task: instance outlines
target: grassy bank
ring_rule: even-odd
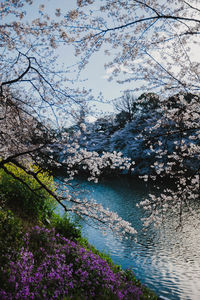
[[[54,213],[56,203],[52,197],[45,191],[37,188],[37,182],[26,174],[19,170],[14,165],[8,165],[9,170],[23,180],[20,182],[2,170],[0,172],[0,291],[0,299],[109,299],[158,299],[155,295],[145,287],[141,285],[140,281],[135,278],[130,270],[123,270],[112,262],[108,255],[101,253],[88,243],[87,240],[82,238],[80,229],[77,224],[73,223],[66,214],[61,217]],[[40,172],[41,180],[47,184],[53,190],[53,179],[46,173]]]

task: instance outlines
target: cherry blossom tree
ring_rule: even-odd
[[[18,168],[34,178],[42,189],[46,190],[66,211],[72,211],[83,217],[87,217],[120,233],[136,233],[128,222],[123,221],[119,216],[89,199],[78,198],[78,190],[72,195],[71,190],[73,180],[78,168],[82,167],[88,169],[89,179],[97,181],[98,176],[102,169],[109,166],[113,168],[128,165],[128,159],[122,158],[120,154],[114,153],[104,153],[100,156],[95,152],[89,152],[78,147],[78,132],[76,139],[71,140],[65,132],[61,133],[58,137],[52,129],[52,124],[59,126],[60,117],[68,119],[75,110],[85,106],[85,102],[90,100],[88,91],[69,88],[70,80],[67,72],[59,69],[55,54],[55,50],[60,43],[67,44],[70,40],[64,28],[65,23],[64,19],[60,19],[60,8],[56,9],[55,14],[57,19],[50,18],[45,12],[45,7],[41,4],[38,11],[39,17],[27,19],[26,14],[31,8],[33,1],[15,0],[17,1],[4,1],[0,3],[0,15],[1,19],[0,30],[0,136],[0,167],[7,173],[23,183],[27,188],[31,189],[21,177],[11,172],[7,164],[13,164]],[[61,166],[65,171],[65,179],[62,183],[62,190],[59,184],[57,192],[53,191],[41,181],[39,174],[45,170],[50,171]],[[56,156],[56,149],[63,152],[62,162],[59,152]],[[31,165],[37,164],[37,172]]]
[[[73,43],[76,51],[76,55],[80,57],[80,70],[84,69],[92,56],[99,51],[104,51],[108,58],[105,62],[105,66],[111,73],[109,80],[116,80],[120,83],[132,82],[134,92],[150,93],[157,92],[160,96],[160,109],[162,116],[153,127],[149,126],[145,132],[150,132],[149,147],[152,152],[156,153],[156,159],[151,167],[154,172],[151,178],[170,177],[176,189],[165,189],[161,196],[150,195],[150,199],[142,202],[142,206],[146,208],[149,213],[149,217],[146,224],[153,222],[159,223],[169,210],[177,208],[180,224],[181,224],[184,209],[188,209],[194,214],[193,205],[199,198],[199,137],[200,132],[199,95],[200,83],[199,72],[200,66],[198,54],[200,50],[200,10],[199,1],[195,0],[188,1],[182,0],[175,1],[145,0],[104,0],[100,1],[90,0],[78,0],[77,8],[66,15],[66,27],[73,38]],[[169,153],[166,148],[166,142],[175,137],[173,151]],[[195,94],[188,102],[188,95]],[[145,174],[144,180],[149,179],[149,174]],[[152,140],[153,132],[155,136]]]
[[[119,121],[119,122],[121,121],[123,124],[123,118],[124,120],[125,117],[126,121],[131,121],[133,118],[135,112],[136,104],[136,99],[128,92],[126,92],[118,101],[114,101],[114,105],[115,109],[119,112],[120,115],[118,115]],[[120,120],[121,118],[122,120]]]
[[[177,221],[176,226],[181,226],[185,220],[184,219],[185,212],[188,211],[198,219],[198,214],[197,214],[199,202],[200,180],[200,148],[199,144],[200,132],[200,119],[199,96],[190,94],[178,94],[164,101],[162,108],[162,117],[150,128],[144,129],[149,133],[150,137],[148,142],[150,151],[156,156],[150,168],[150,172],[143,177],[147,182],[148,178],[155,180],[159,177],[161,184],[169,180],[170,185],[165,185],[164,191],[161,187],[159,196],[155,196],[154,194],[150,194],[148,199],[140,203],[146,210],[150,212],[145,220],[145,224],[155,223],[160,224],[169,212],[174,212],[177,216]]]
[[[178,89],[186,92],[191,90],[195,91],[199,90],[199,60],[198,62],[199,44],[198,39],[200,27],[199,11],[200,12],[199,4],[197,0],[192,0],[188,2],[184,0],[173,1],[147,0],[124,0],[120,1],[110,0],[94,1],[96,0],[77,1],[77,9],[72,11],[66,15],[67,24],[67,28],[73,37],[72,41],[75,41],[76,54],[82,57],[80,68],[83,68],[94,53],[102,49],[111,57],[110,62],[106,64],[106,68],[112,70],[110,79],[117,78],[119,83],[128,82],[133,81],[135,86],[134,91],[140,90],[145,92],[160,88],[164,91],[168,91],[174,94]],[[128,76],[122,80],[122,73]],[[134,83],[138,81],[141,83],[139,86]]]
[[[139,97],[134,97],[130,92],[126,91],[120,98],[113,101],[114,107],[119,112],[116,116],[116,122],[123,126],[126,122],[131,122],[137,116],[141,114],[143,115],[147,114],[152,111],[153,112],[157,109],[158,109],[160,105],[160,101],[159,96],[153,93],[144,93]]]
[[[76,174],[78,166],[89,170],[89,179],[96,180],[102,169],[106,167],[129,167],[129,161],[116,153],[102,153],[102,155],[79,148],[78,140],[80,132],[76,132],[77,138],[73,142],[64,132],[58,141],[50,128],[53,121],[58,124],[61,117],[70,118],[77,105],[84,106],[91,98],[88,91],[71,88],[70,70],[60,66],[55,54],[60,44],[65,46],[72,45],[79,60],[77,73],[80,73],[90,60],[91,56],[102,49],[111,57],[105,68],[112,70],[110,80],[116,78],[119,83],[134,82],[135,86],[134,91],[150,92],[159,91],[162,96],[163,117],[150,131],[155,131],[155,139],[157,134],[168,136],[175,134],[180,137],[174,153],[168,155],[169,160],[163,165],[162,154],[165,150],[163,140],[156,141],[161,148],[156,150],[150,139],[149,146],[152,151],[157,151],[157,159],[154,163],[155,176],[168,174],[176,179],[178,194],[173,191],[171,200],[168,189],[162,195],[142,204],[150,210],[150,222],[159,219],[160,210],[166,213],[169,207],[178,206],[180,217],[183,205],[191,209],[188,199],[196,199],[199,191],[199,168],[195,168],[189,177],[184,170],[184,164],[199,158],[199,96],[187,103],[183,93],[199,93],[199,64],[196,54],[199,48],[198,38],[200,31],[199,6],[196,0],[185,1],[131,0],[77,0],[77,9],[64,13],[57,7],[54,19],[46,13],[44,5],[40,5],[37,17],[28,19],[26,14],[34,1],[29,0],[1,1],[0,8],[1,23],[0,28],[0,115],[1,129],[0,133],[1,157],[0,165],[6,172],[6,163],[13,163],[35,178],[41,186],[45,189],[67,210],[72,210],[83,216],[90,217],[104,224],[109,223],[111,228],[118,231],[135,232],[128,223],[120,219],[117,215],[102,208],[96,203],[74,197],[69,192],[70,182]],[[67,177],[63,193],[55,194],[44,185],[30,167],[30,160],[43,168],[65,167]],[[180,104],[177,108],[165,103],[166,95],[173,95],[177,93],[175,101]],[[55,159],[55,147],[63,153],[62,161]],[[184,138],[184,132],[191,132],[190,144]],[[64,198],[72,202],[72,208],[65,205]],[[176,160],[180,168],[173,167]],[[125,79],[120,79],[122,71]]]

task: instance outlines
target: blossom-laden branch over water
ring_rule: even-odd
[[[106,53],[111,55],[111,60],[106,67],[113,69],[111,79],[120,75],[120,70],[129,70],[124,74],[127,78],[118,82],[143,82],[133,90],[147,92],[153,89],[159,90],[161,95],[179,94],[172,105],[162,102],[162,116],[153,129],[151,125],[147,130],[154,131],[156,135],[165,133],[166,139],[175,131],[179,138],[174,152],[165,157],[165,143],[157,137],[156,141],[149,140],[149,149],[155,152],[156,159],[151,167],[155,172],[152,176],[170,176],[178,188],[176,192],[167,190],[159,197],[150,197],[150,202],[143,203],[150,213],[150,222],[159,219],[160,210],[164,215],[169,209],[178,206],[180,219],[184,208],[192,209],[191,202],[199,197],[199,168],[188,175],[184,168],[185,161],[191,156],[195,159],[199,160],[199,96],[188,101],[180,94],[199,91],[199,64],[194,53],[199,46],[198,40],[200,29],[199,10],[198,1],[168,1],[164,4],[158,0],[141,1],[133,0],[77,1],[77,9],[64,13],[57,7],[55,19],[46,14],[43,4],[39,10],[39,17],[31,20],[26,20],[26,15],[33,1],[3,1],[0,5],[0,14],[1,18],[0,33],[1,46],[0,53],[0,167],[7,171],[7,164],[12,163],[32,177],[67,210],[71,210],[109,225],[118,231],[133,232],[129,224],[123,221],[115,214],[105,210],[95,203],[80,200],[69,195],[70,182],[77,173],[77,168],[86,168],[90,174],[89,179],[96,181],[101,171],[106,167],[129,168],[130,162],[117,153],[106,153],[100,154],[81,149],[77,141],[71,142],[65,134],[58,135],[52,127],[52,120],[58,125],[61,119],[69,120],[76,107],[84,107],[87,101],[93,99],[88,91],[71,88],[71,74],[68,69],[58,68],[55,52],[60,43],[73,46],[80,60],[77,64],[79,73],[85,67],[93,54],[106,45]],[[65,167],[67,177],[65,198],[75,206],[69,207],[63,203],[63,196],[53,192],[39,180],[38,175],[43,170],[52,170],[61,167]],[[66,151],[64,159],[55,156],[53,147],[62,143],[62,150]],[[184,138],[185,132],[195,129],[195,134],[191,133],[190,144]],[[30,166],[33,161],[38,167],[38,171],[34,172]],[[167,161],[163,161],[167,156]]]
[[[67,37],[63,28],[64,20],[56,22],[45,14],[40,14],[40,18],[24,21],[26,13],[29,9],[28,5],[32,5],[32,1],[27,1],[26,6],[24,1],[16,1],[11,6],[9,1],[4,1],[1,5],[1,15],[2,23],[0,27],[1,49],[0,56],[1,60],[0,67],[2,71],[0,76],[0,122],[1,126],[0,133],[0,166],[7,173],[27,185],[20,176],[8,169],[9,164],[13,164],[28,175],[33,177],[42,189],[46,190],[67,211],[73,211],[82,216],[90,217],[104,225],[109,224],[110,228],[119,231],[135,232],[130,225],[115,214],[95,203],[67,196],[69,181],[72,181],[77,172],[73,169],[82,165],[90,171],[89,180],[95,180],[103,168],[111,166],[116,167],[128,164],[128,160],[115,153],[106,153],[102,156],[87,151],[79,150],[79,146],[75,140],[68,145],[68,139],[65,134],[58,140],[54,130],[51,126],[53,118],[58,125],[60,113],[67,118],[71,118],[71,111],[78,106],[84,106],[88,96],[88,92],[72,89],[67,87],[68,78],[65,72],[56,68],[56,59],[53,52],[57,46],[55,36],[59,37],[59,41],[67,42]],[[65,185],[65,197],[54,191],[41,181],[39,175],[44,171],[50,170],[65,166],[67,181]],[[70,156],[66,154],[66,159],[61,163],[53,154],[53,146],[60,142],[66,147]],[[37,172],[30,167],[33,162],[38,166]],[[66,204],[66,199],[73,203],[72,208]]]
[[[183,220],[183,213],[185,209],[195,214],[194,204],[198,204],[200,183],[199,170],[199,155],[200,151],[199,144],[200,130],[199,92],[200,86],[199,70],[200,66],[199,58],[200,44],[199,36],[200,30],[200,9],[198,1],[194,0],[189,2],[181,0],[164,2],[158,0],[138,1],[121,0],[83,1],[79,0],[77,8],[65,16],[68,23],[67,28],[72,35],[77,57],[81,57],[80,69],[85,68],[89,60],[96,52],[105,51],[108,57],[104,64],[109,71],[111,81],[115,79],[120,83],[132,82],[133,86],[129,91],[147,93],[154,91],[160,94],[159,104],[160,110],[160,115],[155,124],[155,119],[143,131],[138,133],[138,139],[148,143],[149,152],[154,153],[154,159],[150,172],[142,177],[146,180],[148,179],[169,178],[176,188],[166,188],[160,196],[152,195],[140,204],[146,209],[149,216],[146,221],[147,225],[151,223],[160,223],[170,210],[178,214],[179,226]],[[168,146],[173,138],[174,145],[170,150]],[[149,117],[144,113],[144,120]],[[150,105],[152,98],[147,99]],[[192,98],[186,96],[193,94]],[[135,119],[141,117],[136,115]]]

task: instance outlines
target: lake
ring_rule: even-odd
[[[120,239],[114,234],[110,232],[103,234],[100,229],[94,228],[85,222],[81,222],[83,235],[88,239],[91,244],[101,251],[108,253],[112,259],[116,264],[120,264],[124,268],[131,268],[137,277],[144,284],[153,290],[163,299],[183,299],[200,300],[200,226],[190,215],[184,214],[187,219],[182,229],[176,230],[174,217],[170,216],[161,228],[150,228],[144,231],[141,219],[144,215],[143,209],[135,206],[141,199],[146,197],[150,188],[147,184],[138,180],[130,180],[121,178],[112,180],[110,179],[97,184],[90,182],[79,180],[78,181],[85,197],[92,197],[99,203],[115,212],[125,220],[129,221],[138,232],[137,239]]]

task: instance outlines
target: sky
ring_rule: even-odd
[[[108,76],[112,70],[112,69],[105,70],[104,65],[106,61],[104,53],[101,51],[93,55],[85,69],[81,72],[77,86],[81,88],[92,89],[92,93],[96,99],[97,99],[100,94],[103,96],[103,103],[95,100],[94,105],[97,105],[97,109],[105,113],[112,113],[114,110],[113,106],[111,102],[122,95],[124,90],[133,88],[133,83],[129,84],[125,84],[121,85],[113,81],[108,81]],[[32,17],[36,17],[33,11],[37,12],[40,5],[44,4],[47,11],[51,16],[56,8],[61,8],[62,11],[65,12],[72,10],[76,7],[76,0],[35,0],[33,6],[27,6],[28,10],[27,14],[27,18]],[[60,47],[60,48],[56,50],[58,57],[58,63],[63,64],[67,67],[72,65],[77,62],[77,58],[73,55],[73,48],[69,46]],[[77,73],[72,73],[71,76],[75,78]],[[102,99],[101,95],[99,99]]]
[[[101,92],[105,101],[110,101],[121,96],[122,96],[124,90],[128,89],[132,89],[135,87],[133,82],[126,84],[121,85],[113,81],[108,81],[108,76],[112,73],[113,69],[105,69],[104,65],[106,61],[106,58],[103,51],[96,53],[91,57],[89,62],[85,69],[80,73],[79,81],[75,83],[76,87],[90,89],[92,89],[92,93],[96,100]],[[52,16],[56,8],[60,8],[65,13],[72,10],[76,7],[76,0],[34,0],[32,6],[27,5],[27,18],[35,18],[39,16],[37,15],[39,6],[45,5],[45,10]],[[68,69],[67,68],[77,62],[77,58],[73,54],[74,52],[71,46],[59,47],[56,51],[58,56],[58,63],[64,63],[64,68]],[[113,112],[113,105],[109,103],[105,104],[97,102],[93,103],[96,104],[98,109],[108,113]],[[129,70],[125,68],[122,65],[117,67],[123,71],[129,73]],[[76,73],[70,73],[69,75],[70,79],[76,78]],[[200,60],[200,53],[197,51],[195,51],[194,55],[198,56],[198,60]]]
[[[114,69],[105,69],[104,64],[110,59],[105,56],[102,50],[101,51],[92,55],[88,64],[85,69],[81,73],[79,78],[78,87],[84,87],[87,89],[92,89],[93,95],[97,98],[101,92],[105,100],[111,100],[122,96],[124,90],[131,89],[135,88],[136,83],[133,82],[121,85],[114,81],[108,81],[107,79]],[[76,8],[76,0],[35,0],[35,6],[39,7],[43,3],[51,15],[56,8],[61,8],[61,11],[65,13]],[[71,46],[66,46],[63,48],[58,49],[59,61],[64,63],[66,67],[78,61],[73,54],[73,50]],[[106,111],[112,111],[114,106],[106,104],[102,105],[98,104],[98,107]],[[193,52],[191,56],[194,60],[195,56],[198,62],[200,57],[199,49],[197,46],[197,50],[193,49]],[[120,79],[123,79],[123,72],[129,73],[129,70],[121,65],[122,66],[116,66],[122,71],[120,74]],[[196,6],[197,6],[200,7],[200,3],[198,6],[198,0]],[[158,57],[156,53],[154,53],[156,58]],[[71,76],[75,75],[72,72]]]

